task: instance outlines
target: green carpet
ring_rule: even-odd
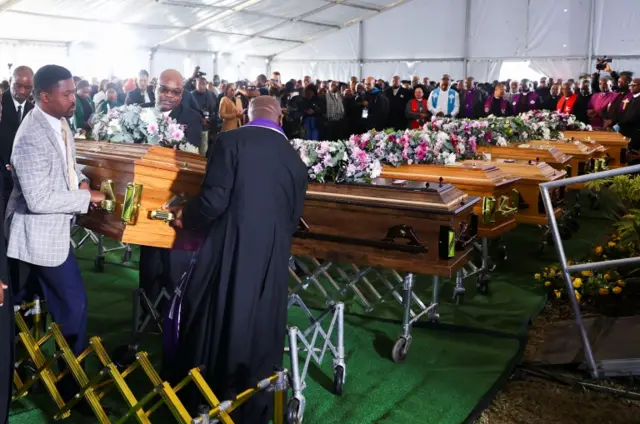
[[[544,302],[543,289],[531,278],[539,268],[556,261],[554,248],[550,247],[542,257],[535,253],[540,230],[529,227],[519,227],[505,238],[509,251],[509,260],[493,272],[490,296],[475,295],[475,279],[465,282],[468,289],[464,305],[456,306],[451,303],[452,283],[446,282],[441,292],[440,325],[434,327],[418,324],[413,331],[414,339],[406,362],[398,365],[390,360],[390,351],[399,332],[400,308],[390,301],[368,317],[354,299],[347,299],[349,314],[346,318],[345,339],[347,358],[347,377],[343,397],[331,394],[332,380],[331,362],[327,361],[321,368],[312,367],[308,378],[306,423],[344,423],[355,424],[384,423],[457,424],[466,422],[482,408],[509,375],[522,350],[528,322],[536,316]],[[107,264],[104,274],[93,271],[94,245],[87,245],[78,253],[89,296],[89,334],[101,336],[108,350],[129,341],[131,315],[131,290],[137,286],[137,271],[120,266]],[[44,393],[35,393],[25,400],[15,404],[10,424],[30,424],[52,422],[52,403]],[[609,227],[603,220],[581,219],[582,229],[565,245],[569,252],[581,253]],[[145,338],[143,346],[158,363],[159,337],[151,335]],[[419,277],[416,287],[421,297],[429,300],[430,278]],[[105,403],[121,415],[124,403],[116,403],[117,397],[111,396]],[[291,311],[290,322],[302,326],[306,321],[299,311]],[[134,383],[139,396],[150,387],[137,379]],[[107,261],[121,262],[121,252],[108,253]],[[90,423],[96,419],[80,419],[76,415],[67,422]],[[172,422],[157,415],[153,422]]]

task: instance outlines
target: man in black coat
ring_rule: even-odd
[[[184,251],[142,246],[140,250],[139,280],[140,286],[153,303],[164,287],[171,295],[177,286],[184,271],[190,262],[191,256],[188,252]],[[161,113],[175,119],[177,123],[186,126],[185,135],[189,143],[197,147],[201,145],[202,133],[201,117],[199,113],[183,104],[181,96],[191,94],[184,91],[181,74],[175,70],[166,70],[160,75],[156,91],[157,107]]]
[[[24,116],[32,110],[34,106],[28,100],[32,93],[34,72],[26,66],[19,66],[14,69],[10,84],[10,89],[2,94],[2,118],[0,121],[0,159],[2,162],[0,165],[0,172],[4,181],[4,189],[2,193],[4,197],[4,204],[5,206],[13,188],[13,183],[9,164],[15,136]]]
[[[125,104],[129,105],[131,104],[138,105],[151,104],[155,103],[155,94],[152,87],[149,84],[149,73],[145,70],[140,70],[137,83],[137,88],[127,94]]]
[[[389,102],[385,95],[375,85],[375,79],[372,77],[368,77],[365,84],[366,94],[360,103],[362,110],[360,118],[361,123],[361,127],[365,129],[365,132],[374,129],[380,131],[384,130],[386,126],[389,113]]]
[[[12,291],[8,286],[8,272],[4,229],[4,225],[0,225],[0,333],[0,424],[7,424],[12,393],[12,380],[14,368],[13,351],[14,353],[14,325],[13,310]],[[4,222],[5,202],[0,196],[0,222]],[[3,109],[4,105],[0,104],[0,123],[3,118]],[[0,177],[0,187],[1,189],[4,181]]]
[[[412,93],[401,86],[400,81],[400,77],[396,75],[392,80],[391,86],[387,87],[384,92],[389,104],[389,113],[387,121],[387,128],[393,128],[397,130],[403,130],[407,128],[407,120],[405,114],[406,103],[412,98]]]
[[[619,121],[620,133],[624,136],[630,138],[629,146],[628,146],[631,151],[628,155],[629,161],[629,165],[635,165],[640,163],[640,78],[634,78],[629,85],[629,88],[632,95],[632,99],[624,109]]]
[[[206,235],[184,293],[181,309],[179,341],[175,360],[164,368],[170,368],[177,383],[192,367],[204,366],[203,374],[213,390],[221,399],[231,399],[261,380],[273,374],[274,368],[282,365],[287,319],[288,265],[293,236],[302,213],[307,183],[307,169],[281,129],[282,115],[277,99],[267,96],[252,99],[248,112],[250,121],[247,125],[220,135],[208,164],[200,194],[182,208],[174,208],[175,227],[193,229]],[[230,415],[237,424],[267,424],[272,416],[272,394],[262,392]],[[196,393],[185,396],[197,407],[200,396]]]

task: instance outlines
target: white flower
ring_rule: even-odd
[[[146,124],[155,123],[159,122],[152,108],[143,108],[139,115],[140,119]]]
[[[186,143],[182,143],[179,147],[179,150],[186,152],[193,153],[199,153],[199,148],[187,142]]]
[[[504,137],[500,136],[497,138],[496,145],[499,146],[507,146],[508,144],[507,140]]]

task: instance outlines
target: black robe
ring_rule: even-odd
[[[14,367],[13,355],[14,349],[14,330],[13,305],[11,291],[11,286],[8,290],[4,290],[4,305],[0,307],[0,424],[7,424],[9,409],[12,392],[12,379]],[[8,278],[7,265],[6,246],[4,234],[4,226],[0,224],[0,280],[10,287]],[[0,204],[0,222],[4,222],[4,205]],[[0,178],[0,193],[2,185],[2,178]],[[4,203],[1,197],[0,202]]]
[[[273,374],[275,367],[282,365],[286,333],[288,282],[288,264],[293,236],[303,209],[307,180],[307,169],[285,136],[274,130],[262,127],[245,126],[220,135],[209,161],[200,194],[185,206],[183,216],[184,228],[199,229],[207,234],[201,247],[184,295],[180,327],[180,342],[175,363],[169,366],[174,374],[172,380],[179,381],[193,367],[204,365],[204,376],[219,399],[229,399]],[[273,394],[263,393],[251,400],[232,415],[235,423],[266,424],[271,417]],[[187,398],[196,406],[199,396],[191,394]]]

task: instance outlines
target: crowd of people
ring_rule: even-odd
[[[279,72],[250,81],[226,82],[215,75],[210,82],[198,68],[186,79],[176,70],[166,70],[153,79],[142,69],[136,79],[88,81],[57,65],[47,65],[36,72],[24,65],[13,69],[11,80],[1,83],[0,126],[1,219],[6,207],[6,222],[0,229],[0,264],[0,422],[5,423],[12,391],[13,357],[13,304],[35,293],[44,296],[53,319],[59,324],[75,355],[80,355],[87,345],[87,298],[82,277],[70,244],[71,223],[75,215],[87,213],[91,205],[99,204],[105,194],[93,190],[75,162],[75,135],[92,135],[92,116],[126,104],[154,107],[187,128],[184,134],[193,146],[215,142],[215,148],[209,148],[207,171],[200,194],[175,210],[174,227],[194,229],[206,235],[200,250],[207,260],[194,262],[192,253],[142,246],[140,257],[140,286],[153,301],[161,290],[185,294],[177,361],[165,364],[165,373],[171,381],[179,381],[192,366],[206,365],[205,377],[226,400],[267,374],[282,358],[286,317],[286,280],[292,236],[303,210],[307,171],[288,139],[337,140],[371,130],[418,128],[433,117],[478,118],[490,115],[511,116],[532,110],[545,109],[574,114],[579,120],[601,128],[617,128],[631,140],[632,147],[640,144],[640,80],[627,73],[616,74],[606,62],[594,74],[567,81],[549,79],[478,83],[472,77],[456,81],[446,74],[436,83],[428,78],[404,80],[395,75],[390,82],[369,77],[360,82],[355,76],[349,82],[300,80],[283,81]],[[269,402],[263,397],[246,405],[235,422],[268,423]],[[62,396],[68,401],[79,389],[69,376],[60,382]],[[185,289],[182,277],[191,265],[189,284]]]

